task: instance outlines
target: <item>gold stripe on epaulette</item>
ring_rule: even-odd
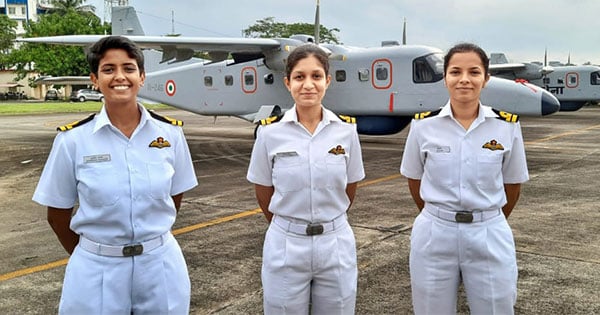
[[[356,117],[345,115],[338,115],[339,118],[347,123],[356,124]]]
[[[495,110],[497,109],[491,109],[500,117],[496,117],[499,119],[508,122],[516,123],[519,119],[519,117],[517,114],[513,114],[505,111]]]
[[[274,122],[279,121],[277,120],[281,117],[279,116],[273,116],[263,119],[260,120],[260,124],[263,125],[268,125]]]
[[[518,115],[509,113],[508,112],[500,111],[499,115],[503,118],[508,122],[513,122],[513,123],[518,121]]]
[[[160,115],[156,113],[153,111],[149,111],[152,117],[160,121],[167,123],[169,123],[176,126],[183,126],[183,121],[172,118],[165,116]]]
[[[415,114],[414,119],[421,120],[419,119],[423,119],[425,118],[431,114],[431,111],[426,111],[428,112],[423,112]]]
[[[60,126],[55,129],[58,131],[62,131],[62,132],[70,130],[74,128],[82,125],[90,121],[94,118],[95,114],[93,114],[84,119],[77,121],[64,125]]]

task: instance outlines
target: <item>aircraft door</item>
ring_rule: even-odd
[[[578,87],[579,83],[579,74],[575,72],[570,72],[566,74],[566,87],[569,88],[574,88]]]
[[[378,89],[387,89],[391,87],[392,83],[392,75],[393,71],[391,61],[387,59],[376,59],[372,64],[371,71],[373,88]]]
[[[251,94],[257,91],[257,73],[255,68],[253,67],[244,67],[241,71],[241,84],[243,92],[247,94]]]

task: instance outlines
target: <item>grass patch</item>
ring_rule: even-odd
[[[98,112],[102,106],[102,102],[89,101],[85,102],[19,102],[0,102],[0,115],[19,115],[42,114],[65,113],[73,113],[80,112],[84,113],[89,112]],[[149,109],[172,109],[173,107],[161,104],[144,104],[145,107]]]

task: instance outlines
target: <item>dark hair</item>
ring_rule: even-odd
[[[294,49],[290,54],[287,59],[286,70],[285,69],[287,79],[289,80],[293,69],[297,64],[301,60],[306,58],[310,56],[314,56],[321,64],[324,70],[326,76],[329,74],[329,64],[328,55],[320,48],[314,44],[304,44]]]
[[[132,41],[125,37],[119,36],[108,36],[99,40],[89,48],[87,55],[87,59],[91,72],[97,76],[100,62],[107,50],[112,49],[121,49],[127,52],[128,56],[136,60],[140,73],[144,73],[144,56],[140,48],[133,43]]]
[[[452,56],[457,53],[461,53],[474,52],[479,55],[479,57],[484,67],[485,72],[486,76],[489,72],[489,59],[486,54],[484,50],[480,47],[474,44],[470,43],[459,43],[450,49],[444,58],[444,76],[445,76],[449,63]]]

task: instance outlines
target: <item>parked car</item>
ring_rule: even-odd
[[[90,100],[97,101],[103,101],[104,97],[102,93],[96,90],[90,89],[79,89],[81,90],[74,91],[71,93],[70,98],[71,101],[77,101],[82,102]]]
[[[49,89],[46,94],[44,99],[46,100],[44,101],[53,100],[59,100],[59,94],[57,90],[53,89]]]

